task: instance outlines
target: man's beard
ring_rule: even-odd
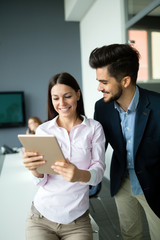
[[[119,86],[116,94],[107,99],[106,100],[104,96],[104,102],[107,103],[111,102],[116,101],[121,97],[123,91],[121,86]],[[102,91],[103,93],[107,93],[108,92]]]

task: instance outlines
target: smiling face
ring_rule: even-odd
[[[51,90],[52,103],[54,107],[55,111],[56,110],[60,117],[64,117],[73,118],[77,115],[77,101],[79,100],[80,96],[80,91],[77,92],[73,89],[67,85],[63,84],[57,84],[53,86]]]
[[[123,91],[123,88],[121,82],[116,81],[116,79],[115,78],[110,76],[108,72],[107,67],[103,67],[101,68],[97,68],[96,70],[97,80],[99,81],[98,90],[99,91],[101,91],[103,93],[104,101],[107,102],[115,101],[119,99],[122,95]]]

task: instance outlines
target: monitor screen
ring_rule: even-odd
[[[0,92],[0,128],[11,127],[17,127],[24,126],[25,124],[25,115],[24,96],[24,92]]]

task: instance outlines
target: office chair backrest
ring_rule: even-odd
[[[89,189],[89,198],[95,197],[98,196],[98,192],[99,193],[101,189],[102,183],[101,182],[95,186],[91,186],[90,184]]]

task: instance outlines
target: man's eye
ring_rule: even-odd
[[[102,81],[102,84],[106,85],[107,83],[107,81]]]

